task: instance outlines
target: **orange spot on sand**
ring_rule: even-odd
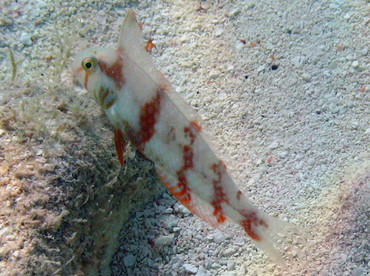
[[[157,48],[156,47],[152,40],[150,39],[147,43],[145,47],[145,50],[149,53],[151,53],[153,48]]]
[[[345,46],[341,44],[339,44],[336,46],[336,50],[339,51],[343,51],[345,48]]]
[[[257,42],[253,41],[249,43],[251,44],[248,46],[253,47],[257,46]]]

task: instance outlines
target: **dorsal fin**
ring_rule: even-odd
[[[143,71],[159,86],[165,88],[164,91],[167,95],[174,103],[177,108],[181,111],[190,122],[194,121],[207,131],[201,133],[213,150],[216,151],[216,147],[213,146],[213,140],[209,138],[211,137],[211,132],[207,129],[206,125],[195,110],[177,93],[170,83],[156,67],[150,54],[145,49],[145,42],[141,28],[136,18],[135,12],[129,9],[121,27],[119,41],[119,46],[130,60]],[[139,82],[141,76],[137,76]]]
[[[152,58],[149,53],[145,49],[145,44],[142,31],[136,18],[135,12],[133,10],[129,10],[125,18],[121,27],[119,39],[119,43],[118,47],[124,50],[127,55],[132,60],[148,74],[149,74],[154,81],[158,83],[158,74],[153,62]]]

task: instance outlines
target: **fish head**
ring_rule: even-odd
[[[115,91],[119,90],[123,84],[122,63],[122,58],[119,51],[108,48],[95,47],[86,49],[76,55],[75,59],[71,66],[72,73],[74,78],[78,83],[92,94],[99,105],[106,109],[111,106],[112,101],[115,96]]]

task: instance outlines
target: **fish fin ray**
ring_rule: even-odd
[[[124,152],[126,147],[126,143],[124,137],[122,133],[119,129],[115,129],[114,132],[114,138],[115,146],[117,154],[118,159],[122,167],[124,166]]]
[[[276,243],[276,237],[286,237],[291,236],[291,232],[299,233],[300,231],[299,227],[288,222],[280,220],[280,219],[269,215],[264,212],[257,209],[253,205],[244,194],[241,194],[239,201],[231,203],[229,207],[234,211],[225,213],[232,220],[238,224],[249,237],[252,242],[261,250],[265,253],[273,260],[284,268],[287,269],[286,263],[282,256],[283,254],[275,247]]]
[[[180,202],[191,212],[215,228],[224,231],[228,228],[226,225],[230,222],[227,217],[224,222],[220,224],[217,220],[217,218],[214,214],[214,208],[209,204],[200,198],[194,193],[191,191],[189,191],[191,200],[185,199],[178,193],[174,191],[179,188],[177,184],[177,180],[165,172],[160,168],[156,165],[156,170],[158,174],[159,178],[160,178],[164,185],[175,198]]]

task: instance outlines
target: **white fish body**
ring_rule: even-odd
[[[271,242],[270,235],[279,231],[287,224],[267,215],[255,207],[242,193],[231,178],[223,161],[218,158],[207,142],[202,129],[202,123],[196,113],[174,90],[170,84],[154,65],[151,56],[146,52],[142,33],[133,11],[129,11],[123,23],[117,49],[99,48],[86,49],[78,55],[72,66],[72,70],[75,77],[87,90],[93,94],[97,102],[101,106],[116,130],[115,135],[116,148],[120,162],[123,166],[123,152],[126,140],[131,141],[133,145],[155,164],[158,173],[164,184],[173,195],[193,213],[214,227],[221,228],[231,221],[241,226],[248,236],[253,240],[256,245],[281,264],[285,263]]]

